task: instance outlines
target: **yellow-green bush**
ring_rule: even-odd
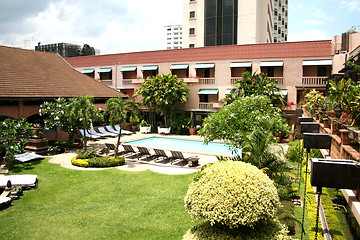
[[[278,220],[271,220],[267,221],[260,221],[254,228],[246,227],[242,227],[230,229],[226,226],[211,225],[209,222],[205,222],[196,226],[191,229],[183,236],[183,240],[247,240],[286,240],[291,238],[287,234],[288,232],[285,225],[281,224]]]
[[[240,161],[219,161],[209,167],[205,168],[203,174],[199,180],[190,184],[185,200],[185,207],[195,219],[204,218],[213,225],[218,223],[224,225],[234,228],[242,226],[254,227],[258,221],[276,218],[277,207],[280,205],[278,194],[272,180],[260,170],[254,166]]]
[[[78,159],[75,157],[74,156],[71,160],[72,165],[82,167],[87,167],[89,166],[89,162],[88,164],[87,159]]]

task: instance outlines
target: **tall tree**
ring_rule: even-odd
[[[163,74],[161,75],[157,75],[147,79],[140,87],[135,93],[135,97],[139,96],[143,97],[142,101],[142,105],[154,108],[156,112],[163,116],[165,121],[165,125],[169,126],[169,120],[171,124],[175,111],[174,113],[177,103],[185,103],[188,99],[189,90],[184,82],[175,75],[168,74],[168,75]]]
[[[278,94],[279,89],[277,86],[278,82],[276,79],[267,77],[267,74],[262,73],[258,74],[257,72],[252,73],[247,71],[243,73],[243,77],[237,80],[235,88],[232,89],[231,94],[227,95],[225,100],[228,105],[240,97],[244,97],[253,95],[257,96],[262,95],[268,96],[273,103],[277,102],[282,103],[282,96]]]
[[[85,132],[86,130],[90,129],[92,122],[97,121],[95,120],[101,119],[100,111],[94,106],[93,101],[94,103],[94,99],[92,96],[86,95],[87,96],[82,96],[75,98],[70,99],[70,101],[68,109],[69,118],[69,122],[73,125],[79,126],[79,128],[83,130],[80,131],[84,131],[83,142],[83,146],[86,150],[87,141],[86,139]]]
[[[117,98],[111,98],[106,101],[105,114],[105,115],[109,116],[109,121],[111,126],[113,127],[117,124],[122,124],[126,122],[126,119],[129,112],[131,116],[132,115],[136,115],[139,111],[137,106],[133,100],[127,100],[123,101],[123,100],[120,96]],[[121,132],[121,125],[120,125],[120,129],[118,134],[117,145],[116,143],[115,159],[117,156],[118,148],[120,144]]]

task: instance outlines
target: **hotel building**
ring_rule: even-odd
[[[288,16],[288,0],[183,0],[183,48],[202,47],[207,46],[266,43],[283,42],[287,40]]]

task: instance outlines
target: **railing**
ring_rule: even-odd
[[[204,84],[206,85],[215,84],[215,78],[199,78],[199,84]]]
[[[199,103],[199,109],[209,110],[213,110],[213,103]]]
[[[132,85],[133,83],[133,79],[123,79],[122,81],[123,85]]]
[[[183,81],[186,83],[198,83],[199,82],[199,78],[195,77],[192,77],[188,78],[183,78]]]
[[[284,80],[283,77],[269,77],[267,78],[276,79],[278,81],[278,85],[283,85],[284,84]]]
[[[132,79],[132,84],[140,84],[144,82],[146,80],[144,79]]]
[[[111,87],[112,87],[112,80],[100,80],[100,82],[101,82]]]
[[[302,85],[305,86],[324,86],[322,87],[326,86],[327,82],[327,80],[325,80],[329,77],[303,77],[302,80]]]
[[[231,79],[231,84],[234,85],[236,84],[236,81],[241,80],[244,78],[242,77],[231,77],[230,81]]]

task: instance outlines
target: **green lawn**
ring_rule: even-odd
[[[190,217],[184,207],[183,199],[186,193],[191,175],[164,175],[149,171],[141,172],[128,172],[114,169],[99,171],[82,171],[66,169],[54,164],[48,163],[47,159],[40,162],[22,167],[12,174],[37,174],[39,181],[38,188],[26,191],[20,199],[12,202],[12,206],[0,212],[0,239],[180,239],[187,230],[197,224]]]

